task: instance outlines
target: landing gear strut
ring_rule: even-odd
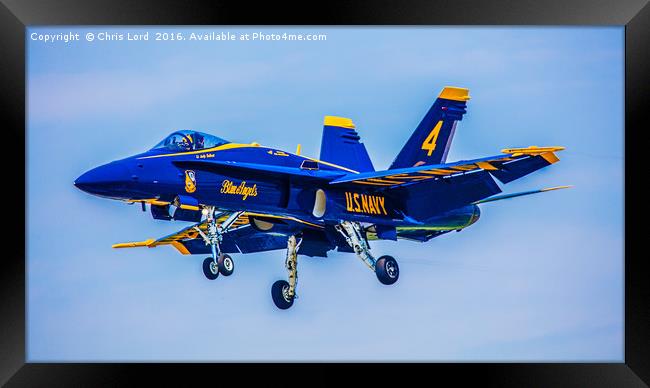
[[[234,260],[227,254],[222,253],[220,247],[220,243],[223,239],[223,236],[239,217],[244,212],[234,212],[220,225],[217,224],[215,216],[215,207],[209,206],[204,209],[207,210],[207,219],[208,227],[207,234],[197,227],[194,228],[202,237],[207,245],[211,246],[212,256],[205,259],[203,263],[203,271],[206,278],[213,280],[217,278],[220,273],[225,276],[230,276],[234,271]]]
[[[278,280],[272,285],[271,294],[274,304],[280,309],[288,309],[293,305],[294,299],[298,297],[295,292],[297,283],[297,252],[301,241],[297,242],[296,237],[292,235],[289,238],[287,244],[287,253],[285,262],[285,266],[288,272],[288,282],[284,280]]]
[[[358,222],[342,221],[340,224],[335,226],[336,230],[343,235],[347,242],[353,249],[358,257],[375,273],[378,279],[382,284],[389,285],[393,284],[399,279],[399,267],[396,260],[390,256],[382,256],[376,261],[369,252],[370,248],[361,226]]]

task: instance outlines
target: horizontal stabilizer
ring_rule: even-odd
[[[477,159],[434,165],[425,165],[414,167],[356,174],[349,174],[333,180],[329,184],[354,184],[390,188],[431,179],[448,177],[486,170],[503,183],[507,183],[560,160],[553,151],[561,151],[564,147],[538,147],[532,146],[527,148],[508,149],[503,151],[512,151],[499,155]]]
[[[399,205],[398,206],[404,213],[410,215],[418,221],[424,221],[448,211],[454,210],[499,193],[502,191],[488,171],[480,171],[475,173],[457,176],[441,180],[427,180],[411,185],[399,187],[390,190],[391,195]]]
[[[507,199],[523,196],[540,193],[569,188],[573,186],[568,185],[564,186],[560,186],[529,191],[514,193],[499,195],[491,197],[478,201],[474,202],[475,205]]]
[[[511,155],[518,160],[511,162],[507,162],[502,165],[502,168],[492,171],[492,175],[504,184],[516,180],[537,170],[559,161],[559,158],[552,152],[562,150],[564,147],[538,147],[533,146],[526,148],[505,149],[501,151]]]

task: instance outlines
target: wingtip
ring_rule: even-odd
[[[148,246],[156,240],[153,239],[148,239],[148,240],[136,242],[130,242],[113,244],[111,248],[128,248],[139,247]]]
[[[502,153],[510,153],[516,155],[536,155],[550,153],[565,150],[565,147],[561,146],[551,146],[541,147],[532,145],[534,146],[519,148],[506,148],[501,150]]]
[[[572,185],[561,185],[563,186],[559,186],[542,189],[543,192],[557,190],[561,189],[565,189],[575,187]]]

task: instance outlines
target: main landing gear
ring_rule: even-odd
[[[352,247],[356,254],[376,275],[378,279],[382,284],[391,285],[398,281],[399,275],[399,267],[396,260],[390,256],[382,256],[376,261],[369,252],[370,248],[361,226],[358,222],[342,221],[340,224],[335,226],[336,230],[343,235],[347,242]]]
[[[354,250],[357,256],[374,272],[381,283],[387,285],[391,285],[398,281],[399,275],[399,267],[396,260],[390,256],[381,256],[379,259],[375,260],[369,251],[370,247],[364,235],[363,230],[360,224],[355,222],[344,221],[334,227],[345,237],[347,242]],[[288,274],[288,281],[282,280],[278,280],[272,285],[271,294],[274,304],[280,309],[284,310],[290,308],[293,304],[296,297],[297,273],[297,253],[300,243],[297,241],[295,236],[290,236],[287,243],[287,254],[285,264]]]
[[[284,280],[278,280],[272,285],[271,294],[274,304],[280,309],[284,310],[290,308],[293,304],[295,298],[297,298],[296,292],[297,278],[297,252],[301,241],[297,242],[296,237],[292,235],[288,238],[287,247],[287,253],[285,262],[285,266],[288,272],[288,282]]]
[[[223,236],[239,217],[244,212],[233,212],[221,225],[217,225],[214,207],[206,207],[208,227],[207,234],[203,232],[200,228],[196,227],[195,228],[203,238],[206,244],[211,246],[212,256],[205,259],[202,266],[204,274],[209,280],[214,280],[221,274],[225,276],[230,276],[234,271],[234,262],[230,255],[221,252],[220,246]]]

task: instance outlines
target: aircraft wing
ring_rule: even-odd
[[[560,160],[554,152],[563,150],[563,147],[540,147],[532,146],[525,148],[513,148],[501,150],[503,154],[484,158],[434,165],[428,165],[374,172],[369,172],[357,174],[349,174],[331,181],[331,185],[348,184],[355,184],[391,188],[429,179],[449,177],[484,170],[488,172],[503,183],[507,183]]]
[[[251,253],[286,248],[288,232],[299,229],[308,229],[318,233],[324,229],[324,225],[317,224],[291,217],[259,213],[243,212],[235,221],[229,230],[223,234],[223,239],[219,245],[223,253]],[[196,254],[211,254],[210,246],[206,245],[197,228],[203,232],[207,233],[207,220],[191,225],[169,235],[156,239],[151,239],[140,241],[114,244],[112,248],[122,248],[145,247],[152,248],[163,245],[170,245],[175,248],[183,255]],[[275,220],[282,225],[277,228],[273,227],[268,231],[262,231],[252,227],[249,217],[262,218],[266,220]],[[217,223],[221,224],[233,213],[227,212],[217,218]],[[319,256],[320,249],[316,247],[313,251]]]
[[[171,245],[184,255],[191,254],[185,247],[182,242],[186,240],[201,239],[197,228],[206,234],[207,230],[207,221],[203,221],[191,225],[176,232],[166,236],[156,239],[150,239],[142,241],[121,243],[115,244],[111,247],[116,248],[147,247],[151,248],[163,245]],[[230,230],[236,230],[244,226],[248,225],[249,221],[247,214],[241,214],[234,222]],[[219,224],[225,221],[231,213],[224,213],[217,218],[217,223]]]

